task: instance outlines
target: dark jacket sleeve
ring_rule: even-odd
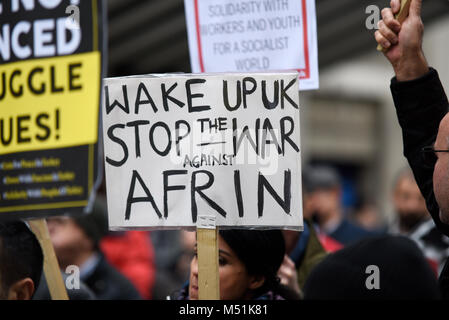
[[[449,235],[449,225],[443,224],[439,217],[439,208],[433,190],[433,165],[429,167],[423,163],[421,151],[423,147],[432,145],[435,141],[438,132],[439,124],[448,111],[449,106],[448,101],[436,70],[431,68],[427,74],[420,78],[411,81],[399,82],[394,77],[391,82],[391,87],[392,94],[403,136],[404,155],[407,159],[416,179],[418,185],[426,201],[427,207],[436,225],[443,234]]]

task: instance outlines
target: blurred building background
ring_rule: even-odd
[[[388,220],[391,212],[391,186],[396,173],[406,163],[402,155],[402,140],[388,84],[394,73],[386,60],[377,50],[373,36],[374,30],[367,30],[365,23],[367,18],[366,7],[376,4],[380,9],[390,4],[388,0],[316,0],[317,7],[320,84],[319,91],[301,92],[301,135],[303,155],[303,163],[329,164],[337,167],[344,180],[344,201],[349,208],[365,203],[375,206],[381,215]],[[169,72],[190,72],[190,68],[183,0],[108,0],[109,37],[108,76],[119,76],[135,74]],[[449,89],[449,0],[426,0],[423,5],[423,18],[425,25],[425,51],[430,64],[438,70],[448,93]]]

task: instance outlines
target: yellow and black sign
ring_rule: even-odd
[[[38,217],[75,211],[82,212],[81,208],[86,206],[94,188],[97,172],[97,150],[101,79],[103,72],[103,4],[101,0],[11,0],[0,4],[0,218],[21,217]]]

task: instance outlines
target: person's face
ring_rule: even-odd
[[[408,225],[412,227],[419,221],[424,218],[428,215],[425,200],[420,191],[416,183],[413,178],[408,176],[403,176],[398,182],[395,189],[394,196],[394,202],[395,210],[397,213],[401,222],[406,226]]]
[[[437,160],[434,168],[433,179],[433,186],[436,200],[440,209],[440,218],[443,223],[449,224],[449,153],[445,152],[436,152]],[[448,150],[449,126],[449,113],[441,121],[436,141],[434,146],[436,150]]]
[[[234,252],[219,235],[219,276],[220,298],[222,300],[238,300],[249,299],[252,290],[256,289],[262,285],[265,280],[262,278],[248,275],[245,265],[240,261]],[[189,289],[189,296],[191,300],[198,300],[198,260],[196,252],[196,244],[195,246],[195,255],[191,261]]]
[[[307,208],[308,214],[315,217],[319,221],[325,221],[333,216],[339,212],[340,200],[340,189],[337,187],[333,188],[316,190],[310,193],[307,197]]]
[[[79,226],[75,223],[73,219],[68,217],[56,217],[47,219],[47,223],[50,236],[57,258],[62,266],[72,264],[72,260],[76,258],[82,252],[91,250],[92,244],[90,240]]]

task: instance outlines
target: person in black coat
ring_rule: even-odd
[[[84,276],[82,279],[87,286],[95,293],[96,299],[103,300],[140,300],[141,298],[136,288],[120,273],[106,261],[104,256],[100,255],[96,266],[90,274]]]
[[[379,24],[379,29],[375,34],[376,41],[384,48],[384,54],[392,65],[396,75],[391,82],[391,89],[400,125],[402,129],[404,149],[404,154],[412,169],[418,185],[426,201],[427,207],[436,225],[443,234],[449,235],[449,117],[448,113],[449,103],[436,70],[429,67],[422,49],[423,31],[423,24],[421,18],[422,0],[412,0],[409,15],[402,24],[393,16],[400,11],[400,0],[391,0],[391,8],[385,8],[382,12],[383,19]],[[447,262],[440,276],[440,288],[444,298],[449,298],[449,263]]]
[[[329,255],[313,269],[304,287],[304,300],[421,300],[436,300],[440,298],[439,288],[433,271],[418,246],[411,240],[403,236],[383,235],[362,240]]]

